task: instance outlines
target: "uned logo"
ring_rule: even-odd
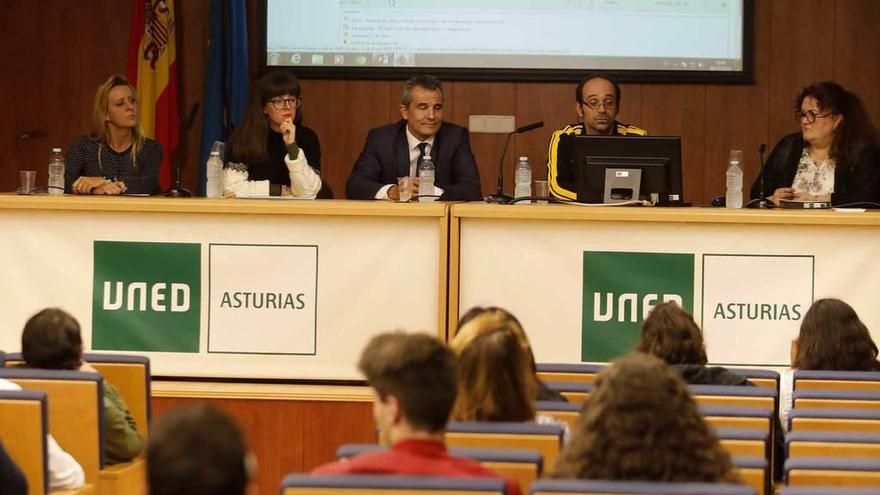
[[[93,315],[92,349],[177,352],[198,352],[200,329],[200,244],[94,241]]]
[[[607,361],[633,350],[638,340],[641,324],[653,307],[662,302],[674,301],[688,311],[693,312],[694,276],[694,254],[662,253],[599,252],[585,251],[583,255],[582,338],[581,355],[582,361]]]

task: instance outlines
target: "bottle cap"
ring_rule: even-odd
[[[528,161],[528,157],[526,156],[520,156],[519,159],[519,161]]]
[[[429,154],[425,154],[427,155],[424,155],[423,159],[425,160],[429,160],[431,159],[431,155]]]
[[[211,151],[210,154],[210,156],[218,156],[219,158],[219,151]]]
[[[52,148],[52,152],[55,153],[60,153],[62,151],[60,147],[55,147],[57,148]]]

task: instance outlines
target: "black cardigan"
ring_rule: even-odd
[[[834,192],[831,198],[832,205],[841,205],[858,202],[871,202],[880,203],[880,150],[877,146],[865,145],[858,154],[854,164],[836,164],[834,178]],[[777,188],[792,186],[803,150],[806,144],[803,139],[801,133],[795,133],[782,138],[772,151],[764,167],[764,197],[770,197]],[[751,188],[750,199],[761,199],[761,175],[759,174]]]

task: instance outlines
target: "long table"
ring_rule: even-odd
[[[460,313],[476,304],[507,307],[524,322],[540,362],[604,361],[632,347],[645,312],[663,300],[675,300],[691,311],[704,330],[710,360],[718,364],[787,366],[789,343],[813,299],[838,296],[853,305],[870,329],[880,326],[880,310],[875,303],[880,285],[878,214],[823,211],[765,211],[694,208],[589,208],[566,205],[398,204],[383,202],[74,197],[0,195],[0,230],[3,234],[0,295],[3,299],[0,349],[18,351],[21,328],[40,307],[61,306],[75,315],[82,325],[86,350],[149,354],[155,375],[207,378],[326,380],[361,379],[354,365],[367,339],[380,332],[397,329],[452,336]]]
[[[61,306],[79,319],[87,350],[144,353],[151,358],[154,374],[166,376],[338,380],[362,379],[355,366],[358,354],[372,335],[396,329],[427,332],[445,338],[448,260],[448,205],[441,203],[409,204],[343,201],[252,200],[0,195],[0,230],[2,321],[0,349],[19,350],[21,330],[29,317],[42,307]]]
[[[474,305],[495,305],[510,309],[523,322],[539,362],[605,361],[634,346],[644,313],[659,302],[671,299],[684,304],[703,328],[709,359],[713,363],[736,365],[788,366],[790,343],[813,299],[837,296],[852,305],[880,342],[880,262],[880,213],[795,210],[739,210],[700,208],[635,208],[546,205],[501,206],[473,203],[454,205],[451,212],[450,333],[456,316]]]

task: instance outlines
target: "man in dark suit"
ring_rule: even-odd
[[[416,76],[405,82],[402,93],[400,109],[402,120],[397,123],[374,128],[369,132],[363,149],[354,166],[346,186],[346,194],[349,199],[399,199],[397,177],[412,176],[413,194],[418,195],[417,164],[423,156],[430,155],[435,165],[435,193],[442,200],[477,200],[481,198],[480,180],[475,160],[470,147],[468,129],[442,120],[444,97],[441,81],[432,76]]]

